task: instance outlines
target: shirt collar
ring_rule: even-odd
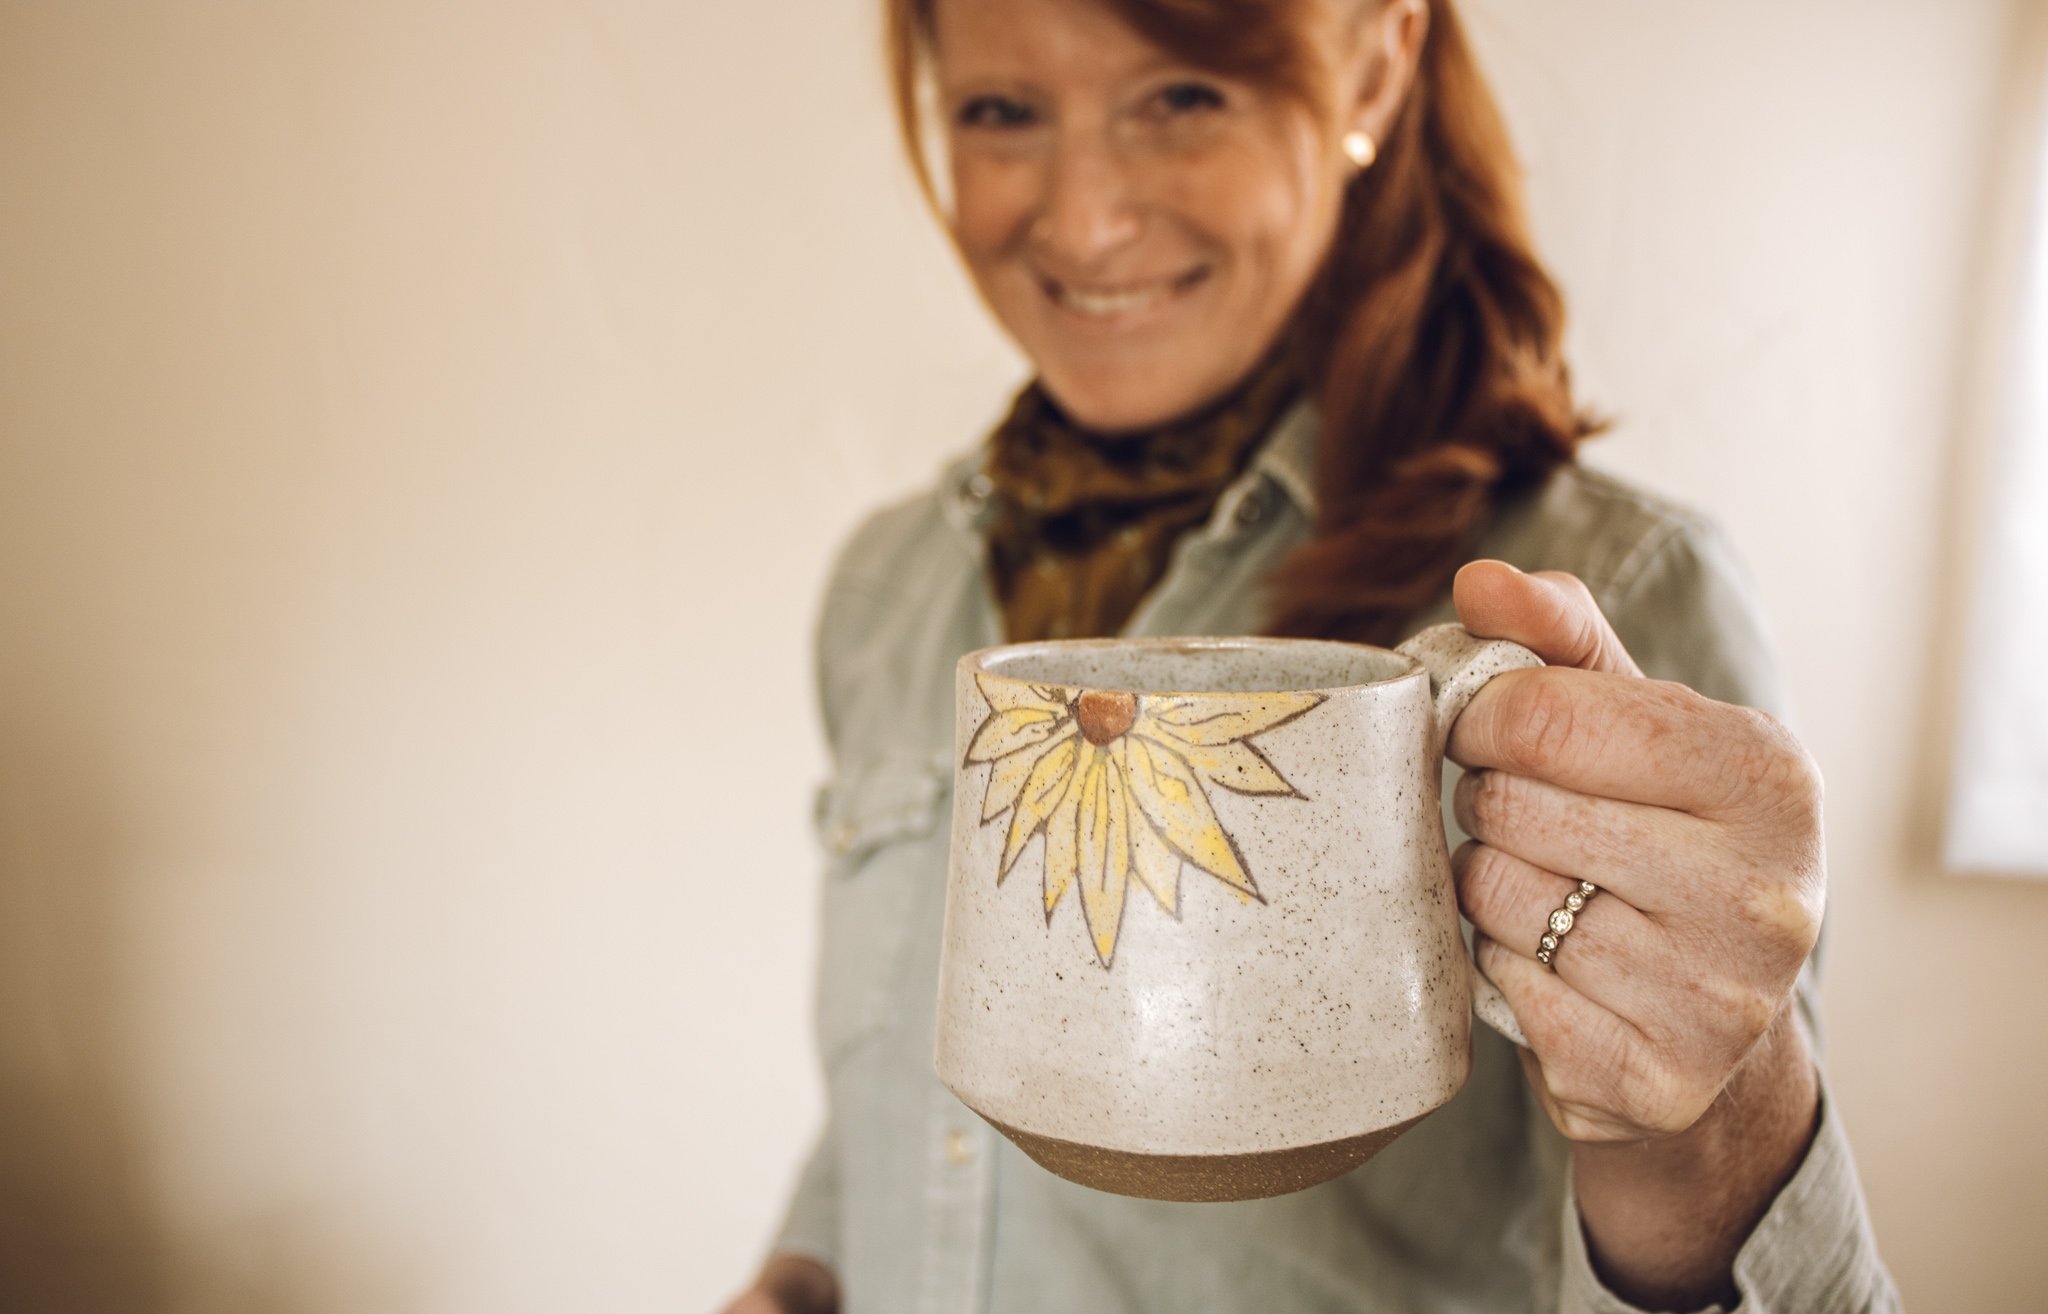
[[[1273,434],[1252,460],[1252,470],[1266,476],[1294,501],[1307,520],[1313,522],[1316,515],[1315,475],[1319,437],[1319,413],[1313,401],[1304,395],[1275,423]]]
[[[1294,403],[1273,426],[1273,434],[1257,451],[1247,473],[1252,479],[1262,476],[1278,486],[1312,523],[1316,515],[1315,473],[1320,424],[1318,409],[1306,395]],[[961,529],[978,530],[984,526],[993,484],[984,469],[989,449],[986,440],[950,463],[944,481],[947,518]]]

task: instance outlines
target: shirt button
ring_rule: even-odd
[[[965,489],[968,499],[975,503],[986,502],[994,493],[994,482],[986,472],[977,472],[968,479]]]
[[[972,1161],[975,1153],[975,1147],[971,1138],[964,1131],[952,1130],[945,1135],[944,1146],[946,1158],[950,1166],[963,1167]]]
[[[851,853],[858,843],[860,836],[859,827],[853,821],[842,821],[831,829],[828,842],[833,854],[843,857]]]
[[[1264,517],[1266,508],[1263,499],[1255,494],[1247,494],[1239,502],[1235,510],[1235,522],[1239,527],[1248,528],[1258,524]]]

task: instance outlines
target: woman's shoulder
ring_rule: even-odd
[[[954,535],[956,518],[949,505],[961,493],[961,483],[954,478],[959,461],[949,461],[937,478],[865,511],[838,545],[829,577],[834,583],[868,583],[893,579],[905,564],[929,554],[935,545]]]
[[[1576,463],[1560,468],[1544,486],[1509,506],[1482,543],[1480,554],[1506,560],[1525,570],[1560,570],[1582,579],[1623,642],[1648,675],[1683,682],[1709,696],[1783,714],[1786,703],[1773,642],[1757,585],[1726,533],[1703,511],[1594,467]]]
[[[948,687],[944,676],[959,653],[986,641],[977,526],[981,501],[974,477],[981,465],[976,451],[947,462],[935,480],[866,514],[842,543],[831,565],[815,628],[815,654],[827,727],[834,740],[854,705],[893,697],[918,698],[929,687]],[[878,716],[883,720],[910,715],[900,707]]]
[[[1662,556],[1727,552],[1726,537],[1711,517],[1697,508],[1593,466],[1574,462],[1558,469],[1542,487],[1508,505],[1486,538],[1489,552],[1529,569],[1565,570],[1581,578],[1598,598],[1615,598],[1627,594]]]

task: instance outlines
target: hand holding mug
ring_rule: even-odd
[[[1459,615],[1474,634],[1514,639],[1552,664],[1502,675],[1478,694],[1452,728],[1447,755],[1468,769],[1454,799],[1459,822],[1473,839],[1452,857],[1461,909],[1478,931],[1479,964],[1510,1001],[1530,1044],[1525,1063],[1533,1089],[1558,1129],[1577,1142],[1635,1141],[1674,1135],[1695,1125],[1784,1010],[1819,930],[1825,892],[1820,777],[1810,757],[1779,723],[1762,713],[1710,700],[1680,685],[1644,679],[1580,582],[1565,575],[1525,575],[1499,562],[1467,566],[1455,586]],[[1596,886],[1544,965],[1538,957],[1552,915],[1584,881]]]

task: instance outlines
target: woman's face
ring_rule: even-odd
[[[1106,433],[1141,428],[1182,416],[1228,391],[1263,357],[1301,299],[1333,237],[1349,166],[1329,131],[1295,98],[1186,65],[1140,36],[1094,0],[937,0],[936,71],[953,184],[952,234],[986,304],[1036,367],[1047,390],[1078,423]],[[1330,5],[1328,46],[1343,35]]]

